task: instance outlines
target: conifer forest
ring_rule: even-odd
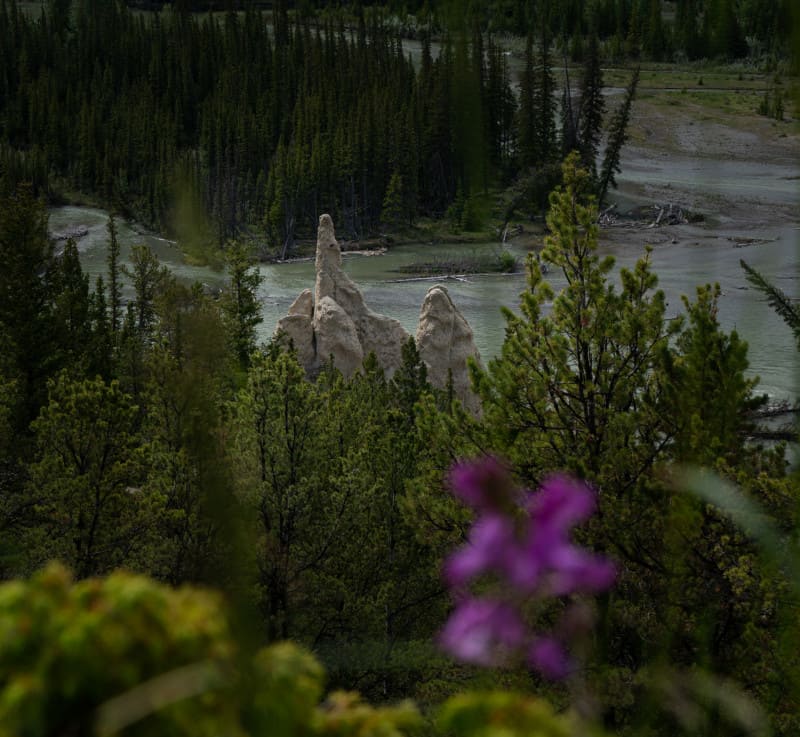
[[[373,4],[297,0],[0,0],[0,737],[307,737],[748,737],[800,735],[800,483],[797,429],[800,334],[800,8],[794,0],[401,0]],[[314,321],[320,320],[321,255],[312,266],[318,222],[327,213],[335,224],[346,271],[359,260],[367,302],[379,292],[388,313],[439,282],[472,321],[485,301],[504,326],[462,366],[471,402],[460,400],[455,373],[426,363],[419,324],[390,370],[367,349],[352,373],[311,333],[317,363],[304,362],[293,337],[275,328],[270,305],[299,321],[303,293],[294,303],[278,290],[307,277]],[[166,264],[150,245],[157,240],[175,256]],[[747,343],[759,332],[768,336],[756,356]],[[103,222],[101,234],[79,224],[90,216]],[[189,280],[177,262],[211,276]],[[52,220],[70,216],[71,227],[57,233]]]

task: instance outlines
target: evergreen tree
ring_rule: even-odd
[[[396,229],[402,226],[406,220],[405,215],[405,210],[402,199],[403,187],[403,182],[399,173],[395,172],[391,178],[384,198],[381,216],[381,222],[387,227],[391,229]]]
[[[596,162],[602,131],[603,118],[605,111],[605,101],[603,95],[603,80],[600,62],[597,36],[593,33],[590,37],[581,85],[580,109],[578,119],[578,130],[582,165],[589,170],[595,179],[597,175],[597,166]]]
[[[625,97],[613,114],[608,127],[608,138],[598,185],[598,201],[602,204],[605,199],[609,186],[616,187],[615,174],[621,172],[620,163],[621,151],[628,138],[627,131],[632,103],[635,96],[639,78],[639,68],[637,67],[634,71],[625,93]]]
[[[227,328],[230,342],[234,353],[238,358],[242,368],[249,366],[250,358],[256,347],[256,329],[262,320],[258,290],[263,280],[258,266],[249,249],[243,242],[229,242],[225,254],[225,261],[229,276],[229,281],[223,296],[221,305]]]
[[[68,239],[53,274],[53,312],[54,330],[62,357],[59,362],[80,372],[86,369],[91,332],[89,277],[83,274],[77,247],[73,239]]]
[[[701,47],[701,38],[698,26],[699,22],[699,13],[698,0],[679,0],[676,4],[675,27],[674,32],[675,46],[683,51],[689,59],[695,59],[700,57],[704,51]]]
[[[558,150],[556,146],[556,110],[555,83],[550,56],[550,38],[546,26],[542,24],[535,74],[536,81],[533,95],[535,143],[534,147],[536,164],[540,166],[558,158]]]
[[[662,15],[661,0],[650,0],[644,30],[644,41],[643,45],[645,53],[652,59],[656,61],[660,61],[664,59],[667,48],[667,42]]]
[[[733,0],[709,0],[704,20],[707,30],[707,38],[709,45],[709,51],[712,56],[720,56],[726,58],[741,58],[747,54],[747,45],[737,18]]]
[[[147,246],[141,245],[133,247],[131,254],[131,267],[123,266],[122,271],[131,281],[135,295],[132,304],[135,316],[135,328],[140,340],[145,341],[154,325],[156,318],[155,301],[160,289],[169,278],[169,271],[160,264],[159,260]]]
[[[12,357],[11,378],[16,379],[21,402],[17,416],[17,430],[24,435],[46,397],[46,382],[52,371],[55,338],[52,317],[52,285],[55,265],[52,246],[47,233],[47,214],[43,203],[35,199],[29,187],[20,187],[14,194],[8,195],[0,201],[0,261],[4,265],[0,272],[0,330],[5,336],[7,355]]]
[[[745,379],[747,364],[747,346],[734,331],[729,334],[722,333],[717,319],[718,303],[721,292],[719,285],[698,287],[696,302],[683,298],[689,324],[676,340],[677,356],[671,368],[670,389],[670,404],[681,425],[676,433],[674,455],[681,460],[704,465],[712,465],[723,458],[733,465],[737,462],[749,425],[746,415],[765,399],[752,394],[758,379]]]
[[[230,355],[227,331],[216,305],[199,290],[172,283],[158,301],[159,322],[156,343],[146,354],[146,381],[142,391],[146,413],[142,420],[143,431],[150,440],[145,450],[147,475],[143,488],[164,502],[155,522],[159,540],[151,546],[148,564],[153,572],[174,584],[192,581],[234,588],[246,585],[239,579],[238,567],[243,551],[239,550],[239,506],[232,492],[232,470],[224,443],[223,410],[231,382],[231,367],[236,357]]]
[[[531,29],[527,36],[524,61],[524,68],[520,78],[520,101],[518,113],[517,136],[520,164],[524,168],[532,166],[537,162],[535,116],[536,104],[535,95],[536,83],[533,33]]]
[[[766,298],[769,305],[784,321],[791,330],[800,348],[800,309],[797,304],[793,302],[791,298],[769,281],[759,272],[741,259],[740,264],[745,272],[747,281],[762,293]]]
[[[98,275],[95,287],[89,299],[88,318],[91,334],[86,351],[87,355],[87,376],[99,376],[108,381],[112,379],[115,355],[116,334],[112,332],[105,294],[105,287],[102,277]]]
[[[25,546],[34,565],[55,557],[67,563],[80,578],[102,573],[135,561],[135,551],[145,543],[152,521],[150,511],[157,500],[148,497],[139,486],[142,477],[137,451],[141,441],[135,430],[137,409],[115,381],[106,385],[100,378],[73,382],[65,372],[50,384],[50,402],[33,424],[39,457],[30,468],[31,493],[37,501],[44,525],[32,529]]]
[[[490,364],[487,373],[475,372],[487,424],[496,434],[492,442],[532,484],[547,470],[566,468],[591,479],[620,499],[655,460],[654,449],[662,445],[666,428],[657,403],[660,394],[659,363],[671,330],[664,325],[664,295],[654,291],[656,280],[645,257],[631,271],[621,270],[622,290],[618,293],[609,279],[614,260],[597,256],[596,208],[592,199],[586,200],[591,190],[589,173],[578,168],[578,154],[571,155],[564,164],[564,185],[553,194],[547,222],[550,233],[542,256],[563,274],[567,286],[554,296],[534,260],[529,262],[529,290],[522,295],[522,316],[507,312],[507,337],[500,357]],[[541,307],[553,299],[552,312],[545,317]]]
[[[107,228],[109,237],[107,255],[109,291],[109,309],[110,327],[113,335],[117,335],[121,329],[122,317],[122,290],[121,277],[122,267],[119,261],[120,257],[120,247],[114,214],[109,217]]]

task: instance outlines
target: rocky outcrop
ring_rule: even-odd
[[[368,308],[358,287],[342,269],[341,251],[335,237],[333,222],[328,214],[320,217],[317,240],[315,293],[305,289],[290,307],[287,315],[279,320],[276,331],[294,346],[299,360],[310,376],[316,374],[324,363],[332,357],[335,365],[348,378],[356,372],[367,355],[374,353],[378,363],[390,377],[402,363],[402,345],[411,337],[397,320],[373,312]],[[416,339],[421,356],[428,368],[429,379],[434,386],[445,389],[451,376],[455,393],[474,414],[479,410],[477,399],[470,391],[467,364],[468,356],[480,360],[469,325],[453,303],[445,287],[435,286],[428,291],[422,307]]]
[[[316,350],[313,324],[314,312],[314,304],[313,295],[310,289],[305,289],[289,308],[288,315],[280,320],[278,328],[291,343],[297,352],[299,363],[305,367],[309,367],[313,365],[316,359]]]
[[[437,285],[428,290],[422,305],[416,337],[417,346],[420,356],[428,368],[428,379],[434,387],[445,388],[451,380],[455,395],[461,399],[467,409],[477,415],[480,410],[478,398],[471,391],[467,359],[473,359],[480,364],[480,354],[474,342],[473,332],[466,320],[454,304],[445,287]]]

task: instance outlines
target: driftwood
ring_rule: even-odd
[[[623,217],[614,212],[617,204],[613,204],[598,214],[597,221],[599,225],[607,227],[655,228],[667,225],[681,225],[689,222],[689,213],[684,211],[682,207],[669,202],[668,204],[637,208]]]
[[[617,219],[615,215],[611,212],[617,208],[616,202],[612,204],[601,212],[598,216],[597,220],[598,224],[607,226],[615,224]]]
[[[740,248],[764,244],[774,242],[778,240],[777,238],[751,238],[736,236],[728,237],[727,240],[733,243],[735,248]]]
[[[658,210],[658,214],[652,222],[647,227],[651,228],[658,227],[662,225],[676,225],[688,223],[688,218],[684,215],[683,209],[670,203],[665,206],[654,205],[654,210]]]
[[[498,229],[497,232],[501,237],[501,243],[505,244],[508,238],[511,237],[522,234],[524,231],[523,226],[519,224],[511,227],[507,222],[502,229]]]
[[[767,418],[800,413],[800,405],[792,404],[787,400],[780,400],[782,401],[771,402],[761,407],[748,415],[753,418]]]
[[[84,225],[74,225],[76,226],[71,226],[62,231],[51,233],[50,238],[55,242],[65,241],[70,239],[77,240],[86,236],[89,232],[89,228]]]

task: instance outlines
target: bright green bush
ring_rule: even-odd
[[[333,737],[398,737],[419,724],[419,716],[411,704],[376,709],[362,703],[356,694],[336,692],[322,704],[324,671],[314,657],[288,642],[262,649],[253,658],[240,655],[219,594],[187,587],[174,590],[140,576],[117,571],[105,579],[89,579],[74,583],[63,566],[52,564],[27,581],[16,581],[0,586],[0,737],[45,737],[126,734],[146,737],[267,735],[277,737],[326,735]]]

